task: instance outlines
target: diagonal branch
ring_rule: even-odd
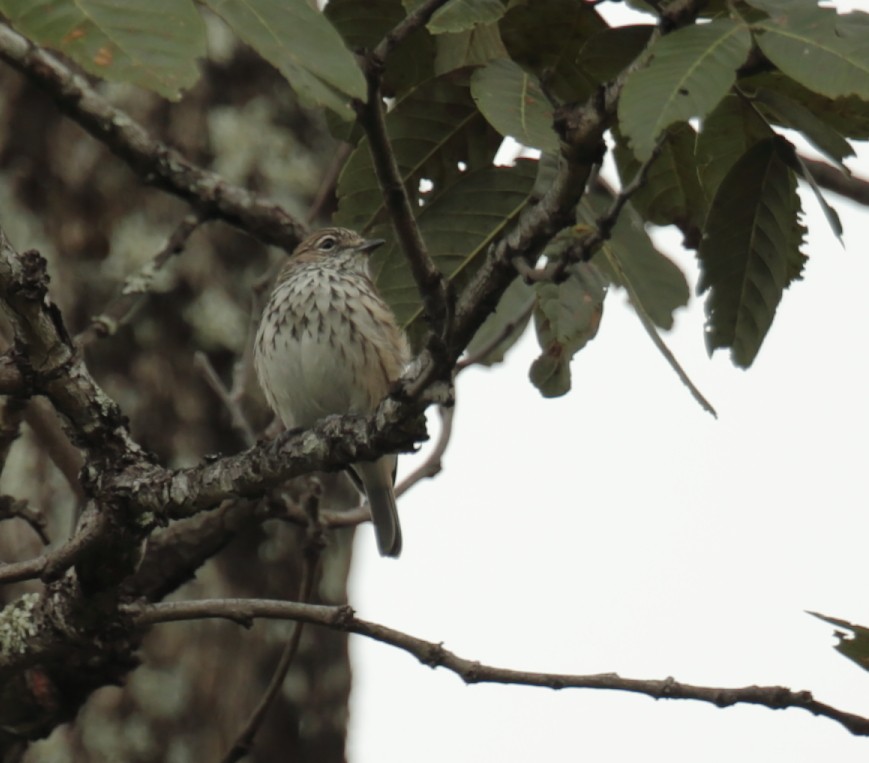
[[[414,11],[410,13],[393,29],[388,33],[375,49],[374,54],[382,63],[391,52],[396,47],[413,32],[427,23],[438,9],[446,4],[450,0],[425,0]]]
[[[801,156],[801,160],[811,172],[818,184],[825,188],[863,205],[869,206],[869,180],[847,175],[840,170],[825,162],[816,160]]]
[[[138,626],[145,627],[159,623],[208,618],[228,619],[238,622],[249,622],[256,618],[295,620],[362,635],[408,652],[430,668],[442,667],[455,673],[468,684],[491,683],[530,686],[557,689],[575,688],[623,691],[659,699],[688,699],[725,707],[741,704],[757,705],[777,710],[791,708],[803,709],[816,716],[825,717],[838,723],[856,736],[869,736],[869,718],[846,712],[816,700],[809,691],[795,691],[779,686],[751,686],[736,688],[700,686],[682,683],[670,678],[661,680],[624,678],[615,673],[583,675],[523,671],[486,665],[458,655],[444,648],[442,644],[424,640],[382,625],[357,618],[350,607],[310,605],[283,601],[240,599],[207,600],[128,605],[122,609]]]
[[[124,112],[110,104],[81,76],[75,73],[58,58],[32,43],[0,22],[0,58],[51,94],[61,109],[89,133],[127,163],[143,180],[188,202],[203,219],[218,218],[236,226],[264,242],[292,250],[307,232],[306,226],[286,212],[281,206],[246,189],[229,184],[218,174],[202,169],[186,159],[177,151],[151,137],[144,128]]]

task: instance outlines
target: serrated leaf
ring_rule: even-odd
[[[588,40],[608,28],[607,24],[590,4],[567,0],[535,0],[511,4],[500,24],[501,35],[510,57],[518,64],[534,74],[545,83],[547,90],[563,101],[584,101],[595,91],[598,81],[584,71],[578,61],[579,53]]]
[[[650,37],[655,28],[653,25],[629,25],[607,29],[590,38],[582,48],[578,58],[578,65],[598,82],[602,83],[613,79],[640,55],[648,43]]]
[[[514,345],[522,335],[531,317],[532,310],[536,297],[533,287],[516,278],[501,297],[495,310],[482,324],[466,348],[466,358],[473,358],[475,363],[487,366],[502,362],[506,354]]]
[[[794,176],[778,145],[779,137],[755,143],[734,165],[720,185],[711,206],[699,252],[701,268],[699,292],[708,291],[706,337],[710,355],[716,348],[729,347],[734,364],[745,368],[751,365],[770,327],[784,290],[794,279],[799,278],[806,258],[800,251],[803,229],[798,219],[801,209]]]
[[[347,120],[354,119],[354,113],[349,104],[351,98],[365,99],[366,95],[365,79],[353,55],[347,48],[338,32],[323,15],[304,0],[201,0],[223,19],[235,33],[281,72],[299,96],[309,102],[327,107]]]
[[[460,290],[482,261],[490,244],[507,230],[530,199],[536,172],[536,161],[520,161],[513,167],[488,167],[465,174],[430,203],[421,208],[417,217],[419,228],[434,263]],[[377,229],[377,234],[388,239],[388,244],[376,252],[372,263],[373,277],[381,294],[393,309],[401,325],[408,326],[420,317],[420,298],[406,261],[387,226]]]
[[[634,295],[631,300],[638,300],[638,307],[648,314],[655,325],[668,330],[673,326],[673,311],[688,304],[689,288],[683,272],[667,257],[656,248],[645,229],[643,219],[629,203],[623,209],[611,232],[610,238],[602,244],[603,259],[596,254],[594,261],[600,271],[611,283],[626,288],[628,282],[633,284]],[[600,191],[585,194],[579,205],[577,219],[588,226],[595,227],[598,219],[606,212],[612,201],[611,196]],[[613,267],[611,261],[617,261],[619,267]]]
[[[677,225],[685,234],[687,246],[695,246],[706,214],[706,206],[698,174],[695,156],[696,133],[688,123],[681,123],[669,128],[658,155],[649,166],[644,185],[630,197],[632,205],[647,221],[657,225]],[[630,183],[640,169],[640,164],[620,139],[616,144],[614,155],[623,185]]]
[[[695,153],[699,177],[707,200],[711,201],[723,179],[736,161],[746,153],[756,143],[773,137],[775,133],[746,99],[734,93],[726,96],[703,122],[697,139]]]
[[[420,85],[402,99],[386,117],[386,126],[402,179],[415,206],[427,205],[443,190],[462,176],[459,163],[469,172],[490,166],[501,141],[476,108],[467,86],[455,81],[451,77],[431,80]],[[383,197],[373,166],[366,138],[352,153],[340,175],[337,188],[339,205],[335,223],[364,232],[369,231],[375,224],[386,220]],[[420,182],[423,178],[434,184],[430,191],[420,192]]]
[[[510,60],[498,60],[474,72],[471,78],[471,94],[479,109],[490,124],[503,135],[512,137],[523,145],[539,149],[545,152],[556,152],[559,148],[558,139],[552,127],[553,117],[552,108],[536,79]]]
[[[811,90],[831,98],[854,95],[869,101],[869,46],[866,42],[866,14],[854,13],[839,16],[835,10],[801,2],[798,7],[773,4],[768,8],[770,19],[753,24],[757,42],[764,55],[784,73]]]
[[[55,49],[70,57],[90,73],[109,80],[134,83],[172,99],[179,97],[181,90],[192,85],[199,77],[196,60],[205,55],[205,30],[201,17],[190,0],[142,0],[122,3],[112,0],[0,0],[0,10],[17,30],[38,44]]]
[[[363,4],[355,0],[330,0],[324,10],[326,16],[339,32],[350,50],[373,49],[389,31],[405,18],[405,10],[400,0],[368,0]],[[425,28],[421,28],[408,35],[387,57],[382,83],[382,90],[385,95],[392,97],[403,94],[417,84],[434,76],[435,45],[432,38]]]
[[[633,72],[627,79],[619,101],[618,111],[620,131],[627,137],[636,156],[643,162],[651,156],[658,136],[671,124],[708,114],[720,102],[735,81],[736,71],[746,59],[751,46],[751,37],[747,28],[731,20],[719,19],[706,24],[683,28],[661,38],[650,49],[651,60],[648,66]]]
[[[451,0],[433,14],[427,26],[432,34],[452,33],[466,31],[480,24],[491,24],[496,22],[505,14],[505,8],[501,0]]]
[[[557,397],[567,393],[571,385],[569,366],[571,358],[597,334],[603,310],[603,303],[606,292],[605,281],[592,263],[579,263],[569,268],[566,280],[558,284],[547,282],[536,285],[537,299],[534,311],[534,323],[542,353],[533,363],[529,373],[530,379],[544,397]]]
[[[834,635],[839,639],[838,643],[835,647],[839,652],[865,670],[869,670],[869,628],[854,624],[848,621],[823,615],[819,613],[810,611],[809,614],[827,623],[851,632],[835,631]]]
[[[812,111],[783,93],[765,88],[759,88],[754,96],[762,111],[777,124],[799,131],[817,150],[830,158],[844,169],[843,162],[844,158],[855,155],[853,149],[846,139],[835,129],[815,115]]]
[[[477,25],[473,29],[456,33],[444,33],[436,37],[436,54],[434,66],[435,74],[442,75],[458,69],[475,66],[481,66],[491,61],[507,57],[508,55],[500,36],[498,25],[491,24],[487,25]]]

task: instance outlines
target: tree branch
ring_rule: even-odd
[[[0,58],[52,95],[59,107],[96,139],[124,161],[146,182],[187,201],[203,219],[218,218],[236,226],[266,243],[278,245],[290,252],[307,233],[307,227],[277,204],[241,187],[229,184],[218,174],[202,169],[186,159],[177,151],[152,138],[142,126],[103,98],[90,86],[85,78],[76,74],[52,54],[33,44],[4,24],[0,24]]]
[[[139,626],[146,627],[159,623],[208,618],[220,618],[244,622],[258,618],[295,620],[353,633],[373,639],[408,652],[430,668],[442,667],[455,673],[467,684],[492,683],[541,687],[555,689],[578,688],[623,691],[661,699],[688,699],[709,703],[721,708],[739,704],[757,705],[773,709],[798,708],[839,723],[854,735],[869,736],[869,718],[846,712],[816,700],[809,691],[795,691],[779,686],[750,686],[738,688],[708,687],[682,683],[670,678],[661,680],[624,678],[614,673],[583,675],[522,671],[490,666],[457,655],[437,643],[424,640],[379,624],[357,618],[350,607],[310,605],[284,601],[237,599],[218,599],[152,604],[134,604],[121,608]]]
[[[837,168],[823,161],[816,160],[801,156],[801,160],[811,172],[818,184],[823,187],[863,205],[869,206],[869,180],[847,175]]]
[[[402,41],[419,28],[425,25],[439,8],[445,5],[450,0],[425,0],[418,8],[408,15],[394,28],[387,34],[374,50],[374,54],[382,64],[387,57]]]

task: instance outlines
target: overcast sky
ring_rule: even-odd
[[[833,650],[832,627],[805,614],[810,609],[869,626],[866,555],[869,497],[866,475],[869,429],[867,322],[869,211],[829,194],[845,225],[845,250],[831,234],[811,194],[802,194],[809,234],[805,278],[788,289],[757,360],[747,373],[734,368],[723,351],[710,360],[704,350],[702,301],[694,297],[664,339],[720,415],[716,422],[696,404],[648,339],[620,290],[609,294],[599,335],[574,360],[572,393],[558,400],[543,400],[526,376],[538,348],[530,333],[499,368],[469,370],[459,378],[454,435],[440,477],[420,484],[399,500],[405,547],[399,561],[379,559],[370,526],[358,532],[351,602],[361,616],[444,645],[462,656],[503,667],[572,673],[616,672],[627,677],[677,680],[704,685],[776,684],[812,691],[819,700],[869,716],[869,675]],[[696,702],[659,701],[612,692],[465,685],[451,672],[427,669],[403,651],[351,636],[354,677],[349,755],[352,763],[561,760],[788,761],[852,760],[869,754],[869,740],[855,738],[836,724],[801,711],[741,707],[722,710]],[[680,250],[678,236],[664,231],[658,240],[697,284],[693,256]],[[857,173],[869,178],[869,148],[858,143],[859,160],[848,162]],[[415,460],[404,456],[399,470],[407,474]]]

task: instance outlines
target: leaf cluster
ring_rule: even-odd
[[[569,389],[569,359],[595,332],[608,285],[624,287],[638,313],[658,329],[672,327],[674,310],[687,303],[690,289],[682,272],[654,247],[646,228],[673,224],[683,232],[685,247],[696,251],[701,272],[698,288],[706,297],[708,349],[728,348],[735,363],[746,368],[755,360],[786,288],[801,276],[805,260],[797,179],[814,182],[784,130],[797,132],[845,173],[843,161],[854,153],[848,140],[869,138],[869,14],[840,14],[811,0],[739,0],[701,4],[703,18],[670,18],[665,4],[637,4],[649,14],[647,24],[611,27],[593,4],[564,0],[452,0],[442,3],[425,25],[401,40],[383,61],[382,91],[390,104],[385,126],[418,225],[436,267],[461,291],[493,246],[542,195],[553,166],[569,159],[556,123],[561,108],[594,100],[604,86],[617,83],[620,94],[608,122],[623,187],[644,171],[643,180],[590,252],[565,241],[601,227],[607,192],[588,193],[576,210],[576,224],[545,252],[546,261],[576,257],[588,266],[564,268],[557,282],[515,286],[480,332],[490,339],[506,326],[514,328],[487,360],[496,361],[521,332],[530,299],[543,354],[531,376],[546,395]],[[206,17],[218,17],[235,35],[278,69],[302,102],[329,110],[333,131],[353,147],[338,181],[336,222],[388,240],[375,262],[374,276],[381,291],[414,337],[422,336],[420,295],[403,254],[391,232],[391,220],[363,131],[354,125],[359,106],[367,97],[363,60],[397,24],[424,5],[422,0],[331,0],[322,12],[308,0],[200,0],[61,0],[0,0],[0,10],[14,27],[39,44],[57,49],[99,77],[134,83],[175,99],[198,79],[198,61],[206,55]],[[493,165],[506,136],[530,150],[507,166]],[[836,214],[821,197],[821,203],[837,234],[841,232]],[[541,376],[540,365],[557,355],[560,365]]]

